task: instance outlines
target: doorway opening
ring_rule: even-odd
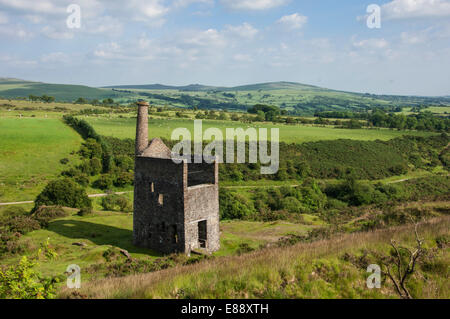
[[[200,221],[198,224],[198,239],[200,248],[206,248],[207,240],[207,222],[205,219],[204,221]]]

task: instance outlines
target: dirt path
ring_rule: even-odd
[[[257,185],[253,186],[224,186],[220,188],[231,189],[242,189],[267,188],[280,188],[285,186],[290,187],[298,187],[301,185],[266,185],[268,186],[260,185]]]
[[[29,204],[31,204],[35,202],[33,201],[22,201],[20,202],[14,202],[0,203],[0,206],[16,205]],[[88,197],[93,198],[104,197],[110,195],[106,193],[102,193],[104,194],[94,194],[88,195]],[[118,195],[123,195],[128,193],[132,193],[134,191],[128,191],[126,192],[120,192],[112,193]]]

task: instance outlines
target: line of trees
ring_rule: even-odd
[[[41,96],[29,95],[29,100],[34,102],[39,101],[41,101],[46,103],[50,103],[55,101],[55,97],[51,96],[43,95]]]
[[[371,112],[358,112],[338,111],[316,112],[315,116],[321,119],[333,118],[338,119],[351,119],[354,123],[357,119],[366,120],[369,126],[399,129],[399,130],[406,129],[428,131],[448,132],[450,125],[450,119],[435,116],[432,112],[426,111],[415,114],[408,115],[389,112],[379,109],[375,109]]]

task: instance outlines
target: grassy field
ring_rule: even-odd
[[[49,118],[0,118],[0,202],[33,200],[46,182],[58,176],[65,166],[58,162],[63,158],[67,158],[71,161],[77,161],[76,156],[70,155],[71,152],[79,149],[82,139],[75,131],[63,124],[61,120]]]
[[[0,96],[7,98],[28,98],[29,95],[38,95],[36,96],[46,95],[55,97],[57,101],[71,102],[81,97],[91,99],[118,98],[124,95],[108,89],[101,89],[80,85],[49,84],[48,83],[34,82],[19,80],[8,80],[0,79]]]
[[[371,250],[388,254],[390,240],[394,238],[403,245],[414,246],[413,226],[407,225],[372,232],[341,235],[331,239],[319,241],[308,244],[303,243],[284,248],[270,248],[239,256],[217,258],[188,266],[181,266],[157,272],[83,283],[80,294],[92,298],[184,298],[188,299],[205,298],[217,299],[248,298],[378,298],[384,299],[399,298],[392,285],[388,280],[382,282],[382,289],[367,289],[366,280],[368,275],[365,268],[349,261],[345,256],[361,256],[366,252]],[[432,268],[449,261],[448,248],[440,250],[432,264],[421,264],[408,285],[414,298],[450,298],[450,286],[448,280],[448,270],[444,266],[439,272]],[[430,249],[436,249],[438,236],[447,235],[450,224],[450,217],[441,217],[422,223],[419,229],[420,235],[425,241],[425,246]],[[64,289],[59,297],[65,297],[71,294],[70,290]]]
[[[313,141],[343,139],[366,140],[387,140],[407,134],[421,136],[428,136],[434,134],[428,132],[406,131],[399,131],[387,129],[339,129],[331,127],[323,127],[300,125],[292,125],[254,124],[250,125],[238,122],[209,120],[203,120],[203,130],[214,127],[220,128],[225,135],[225,128],[241,128],[246,129],[250,127],[259,128],[268,128],[270,133],[271,128],[280,128],[280,141],[291,143],[300,143]],[[120,138],[135,138],[136,119],[128,117],[120,118],[116,116],[111,117],[107,116],[89,117],[83,116],[82,118],[89,122],[99,134],[109,136]],[[194,121],[187,119],[158,119],[154,118],[149,121],[149,133],[150,137],[161,137],[170,139],[173,130],[177,128],[186,128],[193,132]]]
[[[83,269],[95,264],[101,264],[105,262],[103,254],[108,249],[113,247],[127,250],[133,258],[153,260],[162,256],[150,250],[135,247],[132,243],[132,229],[133,219],[132,214],[100,211],[96,211],[91,215],[82,217],[75,215],[78,210],[65,208],[71,215],[51,222],[48,228],[35,231],[22,236],[20,240],[27,246],[30,254],[38,249],[40,244],[45,242],[49,238],[52,246],[59,256],[50,262],[40,264],[38,270],[47,275],[58,275],[63,273],[69,264],[76,263]],[[246,244],[253,249],[257,249],[262,246],[276,242],[281,237],[289,233],[304,234],[315,226],[289,223],[280,221],[270,223],[238,221],[227,221],[221,223],[221,249],[214,255],[219,256],[233,255],[237,253],[242,244]],[[16,264],[21,256],[9,256],[0,260],[2,264],[7,265]],[[89,274],[84,273],[85,276],[100,277],[106,275],[105,273]],[[74,242],[86,243],[86,247],[73,246]],[[9,209],[6,207],[0,207],[0,215]],[[32,208],[30,205],[26,205],[26,209]]]

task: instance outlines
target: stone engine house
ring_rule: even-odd
[[[185,160],[177,165],[172,159],[171,151],[158,137],[148,142],[148,103],[139,101],[136,135],[133,232],[133,239],[134,245],[151,249],[164,254],[177,253],[184,253],[189,254],[193,251],[201,251],[209,253],[216,251],[220,248],[218,178],[218,162],[216,161],[212,164],[204,163],[189,163]]]

